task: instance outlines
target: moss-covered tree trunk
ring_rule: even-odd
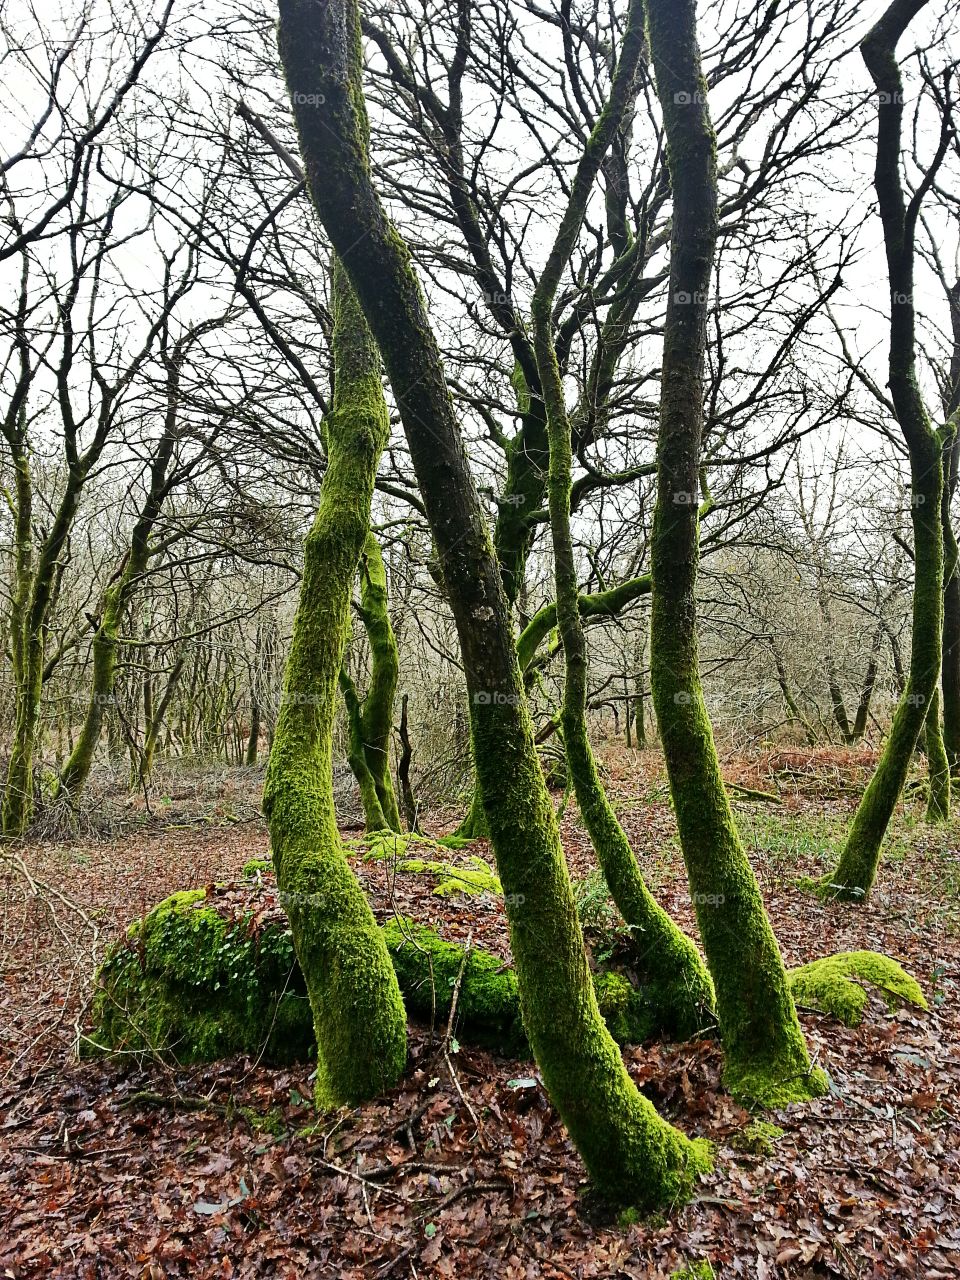
[[[588,653],[581,612],[576,558],[571,529],[572,435],[553,335],[553,307],[560,280],[579,235],[588,202],[605,154],[631,106],[643,34],[643,6],[639,1],[632,6],[610,97],[583,151],[559,231],[532,300],[534,344],[547,419],[549,446],[548,498],[555,574],[556,618],[564,655],[565,679],[560,719],[566,759],[580,811],[613,898],[633,933],[640,979],[656,988],[665,1010],[665,1024],[686,1035],[710,1023],[713,1004],[712,982],[694,945],[650,894],[627,838],[600,781],[587,729]]]
[[[264,796],[279,889],[310,998],[318,1048],[316,1099],[320,1106],[354,1104],[395,1084],[407,1058],[405,1013],[393,967],[369,905],[347,862],[336,824],[332,779],[332,738],[337,682],[344,655],[353,583],[367,533],[376,468],[390,431],[376,348],[344,270],[337,263],[334,270],[334,357],[336,374],[333,407],[327,422],[328,463],[316,516],[305,543],[303,577],[285,676],[283,700],[269,759]]]
[[[116,582],[106,590],[102,601],[100,617],[92,646],[92,686],[86,714],[76,742],[63,768],[56,795],[65,795],[73,801],[77,799],[88,778],[100,738],[107,707],[112,703],[115,679],[117,643],[124,598],[121,582]]]
[[[464,451],[437,346],[405,244],[387,218],[373,188],[366,154],[359,18],[356,0],[280,0],[280,50],[293,103],[311,195],[328,233],[347,270],[384,357],[441,562],[443,577],[458,631],[467,676],[476,771],[504,893],[525,1026],[546,1087],[601,1192],[621,1202],[647,1206],[671,1204],[684,1195],[705,1159],[704,1150],[662,1120],[634,1086],[600,1017],[550,799],[539,766],[498,565]]]
[[[951,318],[952,348],[943,401],[943,420],[953,432],[943,443],[943,494],[941,510],[944,541],[944,607],[941,686],[942,692],[944,744],[952,771],[960,768],[960,559],[952,515],[952,503],[957,491],[960,468],[960,279],[948,290]]]
[[[926,810],[926,820],[931,823],[943,823],[949,819],[951,799],[951,781],[949,761],[945,749],[940,714],[940,698],[939,689],[935,683],[930,702],[924,731],[925,749],[928,765],[928,796]]]
[[[869,894],[876,877],[883,838],[901,794],[940,674],[943,612],[942,440],[930,423],[917,380],[915,363],[914,258],[915,228],[926,183],[906,203],[900,171],[903,88],[895,47],[910,21],[923,7],[927,0],[895,0],[861,43],[861,54],[877,90],[878,125],[875,182],[883,230],[891,298],[889,370],[890,393],[909,456],[911,479],[911,509],[914,538],[914,575],[911,656],[906,689],[897,708],[881,759],[855,813],[838,866],[821,884],[824,893],[848,901],[861,901]],[[945,151],[947,141],[943,137],[929,176],[931,182]]]
[[[349,761],[360,788],[367,832],[388,829],[398,833],[401,829],[400,815],[390,769],[391,740],[393,727],[393,709],[399,675],[399,653],[389,614],[386,573],[378,538],[371,530],[366,537],[360,565],[361,595],[358,612],[366,632],[370,648],[371,670],[370,683],[365,696],[361,701],[354,682],[345,668],[341,674],[341,686],[348,715]]]
[[[664,334],[656,500],[651,551],[653,590],[651,626],[652,689],[684,857],[707,961],[715,984],[728,1083],[737,1093],[770,1102],[809,1096],[824,1091],[823,1073],[813,1072],[786,980],[783,962],[753,873],[742,846],[723,784],[699,676],[695,599],[698,558],[698,491],[707,310],[717,231],[715,143],[700,66],[694,0],[647,0],[648,31],[666,132],[673,201],[670,288]]]
[[[73,524],[90,463],[79,458],[69,466],[63,493],[51,527],[37,550],[33,534],[33,495],[25,420],[19,433],[7,429],[4,433],[12,451],[15,476],[15,576],[11,624],[11,647],[15,700],[14,730],[0,819],[3,835],[10,837],[22,836],[32,818],[34,805],[34,759],[39,735],[47,630],[61,571],[61,556]]]

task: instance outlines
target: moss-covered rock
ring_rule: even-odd
[[[621,1045],[641,1043],[655,1034],[659,1028],[657,1012],[652,1006],[648,994],[633,985],[626,976],[613,970],[594,974],[594,985],[600,1010],[615,1040]]]
[[[449,896],[460,894],[467,896],[475,896],[486,893],[502,896],[502,887],[499,879],[481,858],[472,855],[466,859],[468,866],[458,866],[446,861],[425,860],[420,858],[402,859],[397,865],[399,871],[416,874],[426,874],[436,878],[436,883],[433,891],[436,896]]]
[[[511,1056],[528,1056],[529,1050],[521,1019],[517,981],[514,971],[497,957],[479,949],[472,949],[464,961],[464,948],[441,938],[434,930],[407,919],[394,919],[383,928],[408,1011],[423,1021],[445,1021],[449,1013],[453,993],[459,974],[463,971],[457,1005],[458,1023],[462,1037]]]
[[[98,984],[92,1007],[93,1030],[84,1049],[149,1050],[186,1063],[208,1061],[240,1053],[261,1053],[266,1061],[281,1063],[306,1060],[315,1055],[313,1022],[302,974],[294,956],[291,934],[283,921],[257,924],[253,911],[245,911],[233,918],[209,903],[204,889],[174,893],[129,928],[126,937],[112,947],[97,974]]]
[[[270,1064],[310,1060],[315,1052],[313,1024],[303,976],[296,959],[289,929],[265,876],[270,867],[254,860],[251,883],[238,890],[223,886],[208,895],[204,889],[177,892],[157,905],[111,948],[99,970],[86,1053],[100,1050],[152,1051],[184,1063],[207,1061],[236,1054],[254,1054]],[[408,1012],[417,1020],[445,1027],[456,982],[463,968],[455,1020],[459,1037],[508,1056],[526,1057],[530,1052],[521,1017],[515,970],[492,953],[473,947],[464,962],[464,947],[442,938],[435,930],[408,919],[393,919],[382,929]],[[617,971],[606,971],[593,976],[597,999],[610,1031],[619,1043],[637,1043],[656,1033],[660,1025],[650,995]]]
[[[926,1009],[928,1004],[917,982],[891,957],[872,951],[856,951],[840,953],[822,958],[790,971],[788,975],[791,992],[796,1003],[834,1015],[847,1026],[858,1026],[862,1020],[867,1002],[867,986],[879,990],[891,1011],[907,1003]]]

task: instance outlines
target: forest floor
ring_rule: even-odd
[[[766,1156],[738,1149],[738,1137],[751,1118],[720,1087],[721,1050],[714,1041],[630,1047],[624,1057],[637,1084],[680,1129],[716,1143],[716,1168],[682,1209],[625,1229],[590,1225],[580,1210],[585,1175],[531,1064],[504,1060],[465,1046],[439,1065],[425,1028],[411,1028],[409,1068],[400,1088],[378,1102],[317,1121],[310,1108],[310,1067],[277,1070],[244,1058],[186,1070],[137,1057],[78,1063],[73,1051],[95,960],[126,924],[175,889],[235,879],[248,858],[267,855],[266,829],[255,815],[257,776],[222,781],[211,798],[199,785],[147,814],[134,814],[114,834],[26,843],[13,851],[38,884],[33,894],[18,871],[0,882],[0,1277],[31,1277],[368,1277],[669,1277],[677,1268],[708,1260],[718,1277],[960,1277],[960,825],[929,829],[909,802],[896,817],[877,891],[864,908],[824,905],[797,888],[797,878],[830,866],[872,759],[866,752],[786,750],[726,762],[728,782],[781,796],[777,804],[733,794],[745,840],[788,965],[842,950],[875,949],[896,956],[920,980],[931,1008],[891,1013],[873,999],[860,1029],[805,1011],[801,1016],[813,1054],[830,1075],[831,1093],[818,1102],[769,1115],[785,1132]],[[652,888],[681,922],[695,933],[667,792],[656,752],[608,752],[608,782]],[[507,954],[504,918],[496,898],[437,897],[427,876],[389,877],[383,862],[358,865],[380,915],[395,905],[448,936]],[[572,875],[585,878],[594,865],[586,836],[569,813],[562,828]]]

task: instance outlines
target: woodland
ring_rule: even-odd
[[[960,14],[943,0],[164,0],[66,0],[60,11],[12,0],[0,12],[0,973],[0,1276],[454,1278],[960,1277],[960,533]]]

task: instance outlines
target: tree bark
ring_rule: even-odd
[[[695,598],[698,563],[698,502],[708,292],[711,284],[717,232],[717,189],[715,143],[697,45],[695,0],[647,0],[648,32],[665,127],[673,200],[670,289],[664,333],[656,499],[651,550],[652,600],[651,633],[652,689],[684,857],[704,948],[715,986],[729,1088],[739,1095],[772,1105],[825,1092],[825,1076],[812,1068],[788,988],[783,962],[751,867],[743,849],[724,788],[699,675]]]
[[[922,199],[945,152],[949,133],[944,132],[932,167],[907,204],[901,179],[900,159],[904,88],[896,56],[896,46],[911,20],[928,0],[895,0],[861,43],[861,54],[878,92],[878,129],[875,181],[883,230],[891,298],[889,373],[890,393],[909,456],[912,490],[911,509],[914,538],[914,577],[911,655],[907,687],[896,711],[881,759],[856,811],[836,870],[820,882],[821,893],[847,901],[864,901],[876,880],[882,842],[901,792],[940,676],[943,615],[942,439],[931,426],[917,380],[915,364],[914,259],[915,228]]]
[[[334,268],[334,353],[336,376],[333,409],[327,421],[328,464],[316,517],[306,540],[299,601],[284,682],[284,695],[268,764],[263,803],[268,822],[279,890],[305,978],[315,1024],[318,1053],[315,1093],[320,1107],[353,1105],[394,1085],[406,1061],[406,1020],[395,972],[366,898],[347,861],[336,824],[332,775],[332,738],[337,682],[343,659],[354,579],[367,532],[377,466],[389,434],[389,419],[381,385],[377,350],[344,270],[338,262]]]

